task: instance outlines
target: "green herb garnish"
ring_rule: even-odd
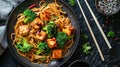
[[[89,40],[88,39],[88,36],[85,34],[82,35],[82,40],[85,41]]]
[[[76,5],[75,4],[75,0],[69,0],[69,4],[72,6]]]
[[[86,44],[83,44],[82,50],[83,48],[83,53],[87,54],[90,53],[91,46],[89,46],[89,43],[84,43]]]
[[[109,31],[107,35],[109,37],[113,38],[115,36],[115,32],[111,31]]]

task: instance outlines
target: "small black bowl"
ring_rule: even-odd
[[[70,67],[91,67],[89,63],[85,61],[81,60],[76,60],[72,62],[69,66]]]
[[[95,0],[95,4],[97,11],[103,15],[107,15],[107,16],[116,14],[120,9],[120,0]]]

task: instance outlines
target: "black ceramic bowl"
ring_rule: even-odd
[[[100,14],[101,13],[103,15],[112,15],[117,13],[120,9],[120,0],[95,0],[95,4],[96,8]]]
[[[81,60],[76,60],[72,62],[69,66],[70,67],[91,67],[89,63],[85,61]]]
[[[34,4],[34,3],[38,5],[40,1],[41,0],[26,0],[24,1],[17,6],[11,13],[7,22],[7,26],[6,30],[7,40],[9,47],[10,50],[14,57],[21,63],[25,66],[30,67],[55,67],[60,66],[66,62],[73,54],[76,49],[77,45],[78,45],[80,33],[79,30],[79,24],[75,15],[72,10],[67,6],[69,5],[67,5],[61,0],[62,1],[58,0],[58,3],[63,6],[63,11],[67,12],[67,16],[70,18],[71,22],[75,29],[74,43],[73,45],[69,50],[69,54],[63,58],[59,60],[54,60],[50,62],[50,63],[46,65],[47,64],[36,64],[31,62],[18,54],[16,49],[12,44],[13,41],[10,36],[11,36],[11,35],[14,31],[14,27],[16,23],[17,18],[16,18],[19,13],[26,9],[29,5]],[[53,2],[55,0],[46,0],[47,3]]]

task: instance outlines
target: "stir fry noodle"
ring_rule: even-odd
[[[11,34],[11,38],[13,39],[13,45],[17,50],[18,54],[19,54],[24,57],[30,61],[34,63],[48,63],[52,60],[54,59],[55,60],[63,58],[69,51],[68,52],[69,48],[73,45],[73,39],[74,33],[73,35],[74,29],[74,28],[71,23],[70,19],[66,16],[66,11],[65,13],[62,9],[62,6],[57,3],[56,1],[52,3],[47,3],[43,0],[39,2],[39,7],[35,7],[37,6],[34,4],[29,7],[24,11],[17,16],[17,20],[15,25],[14,28],[14,33]]]

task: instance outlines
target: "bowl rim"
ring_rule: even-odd
[[[78,20],[75,13],[74,12],[70,6],[67,6],[69,5],[64,2],[65,1],[59,0],[59,2],[63,3],[70,11],[74,16],[76,21],[76,24],[77,28],[79,28],[79,26]],[[70,59],[74,53],[77,48],[79,42],[79,38],[81,37],[77,37],[76,39],[77,41],[75,42],[77,42],[75,46],[74,45],[75,50],[72,50],[72,54],[70,54],[69,58],[66,58],[66,60],[57,66],[60,66],[64,64],[64,63],[68,61],[68,59]],[[23,65],[26,65],[26,63],[22,62],[22,60],[15,54],[14,53],[16,52],[13,52],[13,48],[12,50],[11,45],[8,45],[9,49],[11,53],[16,59],[18,61]],[[6,29],[8,29],[8,28],[9,24],[8,26],[10,18],[13,13],[17,7],[23,3],[24,2],[28,0],[23,0],[25,1],[21,1],[18,5],[14,7],[12,11],[11,11],[7,20],[7,25]],[[9,41],[8,43],[9,39],[7,34],[8,32],[8,30],[6,30],[6,33],[7,37],[6,35],[7,39],[7,43],[9,44]],[[80,30],[78,29],[77,32],[75,33],[80,34]],[[29,64],[28,66],[30,66]]]
[[[77,62],[82,62],[86,64],[90,67],[91,67],[90,63],[86,62],[88,61],[77,59],[79,60],[75,60],[71,63],[70,63],[69,67],[70,67]]]

